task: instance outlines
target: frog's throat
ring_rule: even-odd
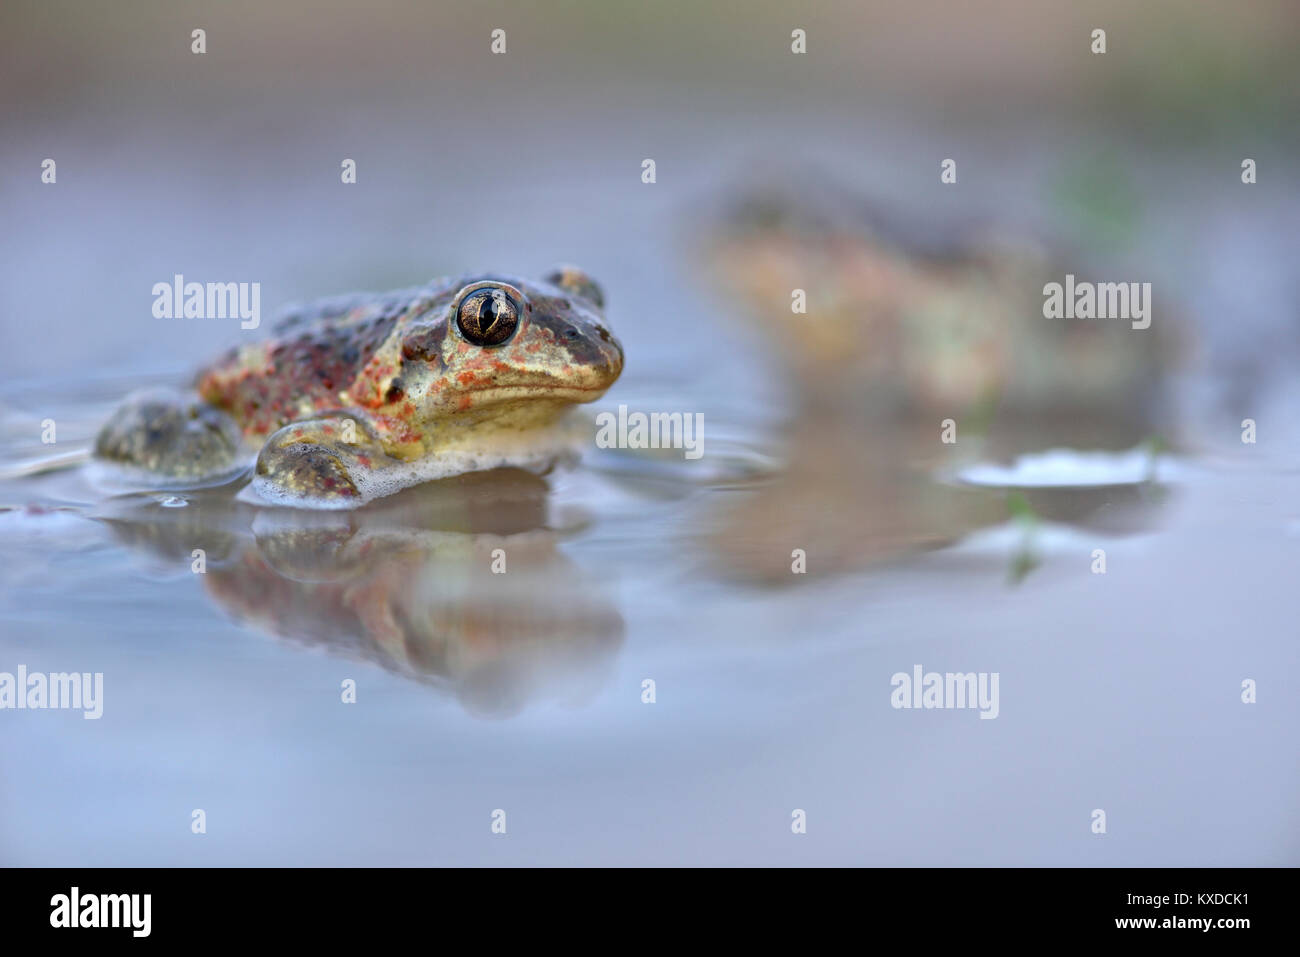
[[[420,428],[412,429],[401,423],[393,423],[394,429],[381,429],[381,440],[387,453],[406,462],[451,449],[470,450],[487,450],[504,444],[514,446],[573,444],[575,420],[570,414],[576,405],[572,399],[550,397],[542,399],[529,395],[482,406],[475,406],[438,416]],[[584,402],[598,397],[598,392],[584,393]]]

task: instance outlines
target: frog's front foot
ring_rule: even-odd
[[[241,429],[230,416],[195,396],[168,390],[146,390],[128,396],[97,436],[93,453],[100,460],[148,474],[162,484],[199,483],[230,474],[241,464]]]
[[[293,423],[280,429],[268,438],[257,459],[254,477],[254,491],[268,501],[329,508],[345,508],[357,505],[367,498],[364,481],[380,469],[393,463],[365,423],[350,416],[338,415]]]

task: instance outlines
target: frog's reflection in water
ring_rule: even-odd
[[[933,474],[945,465],[938,422],[895,421],[844,412],[817,414],[802,406],[797,426],[784,435],[783,467],[743,496],[731,496],[707,525],[708,544],[726,575],[768,586],[793,585],[909,559],[919,553],[951,546],[973,532],[1010,522],[1017,495],[1034,519],[1117,536],[1150,530],[1158,521],[1166,490],[1148,483],[1083,487],[1004,488],[971,486],[936,479]],[[1052,431],[1036,432],[1028,426],[974,446],[987,451],[993,461],[1011,460],[1024,449],[1052,448]],[[1010,547],[1004,558],[1008,571],[1020,576],[1016,563],[1033,558],[1031,522],[1019,548]],[[1091,423],[1119,447],[1130,438],[1121,431],[1102,432],[1105,423]],[[796,548],[804,554],[808,575],[793,574]]]
[[[355,511],[329,513],[282,509],[256,511],[217,495],[195,497],[186,509],[145,508],[140,515],[108,519],[123,539],[179,559],[208,544],[207,592],[228,614],[259,631],[345,656],[373,661],[394,672],[448,691],[472,714],[509,717],[539,698],[581,703],[603,687],[623,639],[624,620],[593,579],[558,550],[559,534],[549,527],[546,481],[521,470],[502,469],[461,476],[413,488]]]

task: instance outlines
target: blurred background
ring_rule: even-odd
[[[450,481],[342,519],[259,514],[221,495],[104,497],[75,470],[0,481],[0,670],[104,671],[106,716],[7,711],[0,741],[0,864],[1295,864],[1300,856],[1295,572],[1300,554],[1296,165],[1300,11],[1281,3],[898,3],[18,3],[0,9],[0,434],[7,466],[41,457],[41,422],[58,422],[58,450],[85,448],[119,396],[139,385],[180,381],[244,334],[233,321],[154,319],[152,284],[171,279],[261,282],[264,316],[280,303],[476,270],[532,275],[569,260],[598,278],[629,360],[622,381],[595,407],[704,414],[704,458],[588,451],[582,466],[538,480],[515,473]],[[1052,327],[1041,315],[1043,281],[1067,274],[1153,283],[1153,329]],[[925,669],[1001,673],[1001,716],[892,710],[890,675]],[[474,575],[500,543],[521,559],[507,586]],[[187,567],[197,541],[214,559],[204,582]],[[789,314],[793,287],[807,289],[808,315]],[[505,839],[488,831],[495,808],[511,816]],[[357,705],[339,704],[343,679],[359,681]],[[1107,809],[1109,834],[1090,833],[1092,809]],[[809,812],[808,834],[790,834],[793,808]],[[190,833],[191,809],[207,810],[209,833]],[[1244,679],[1261,681],[1258,704],[1240,702]],[[790,574],[791,550],[807,551],[807,575]],[[939,443],[945,417],[958,421],[958,443]],[[1258,183],[1242,184],[1242,159],[1256,160]],[[939,182],[943,159],[956,160],[957,183]],[[357,183],[340,183],[342,160],[356,160]],[[506,30],[506,53],[489,52],[492,30]]]

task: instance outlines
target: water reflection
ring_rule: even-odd
[[[164,507],[152,497],[136,496],[115,500],[100,518],[145,559],[184,567],[202,558],[207,595],[239,622],[261,632],[348,657],[372,661],[393,672],[443,690],[477,716],[513,716],[537,698],[581,703],[603,685],[624,638],[624,620],[597,580],[567,558],[557,546],[564,535],[550,522],[546,481],[524,471],[502,469],[425,484],[352,512],[308,513],[297,510],[259,510],[232,500],[226,489],[193,494],[184,508]]]

